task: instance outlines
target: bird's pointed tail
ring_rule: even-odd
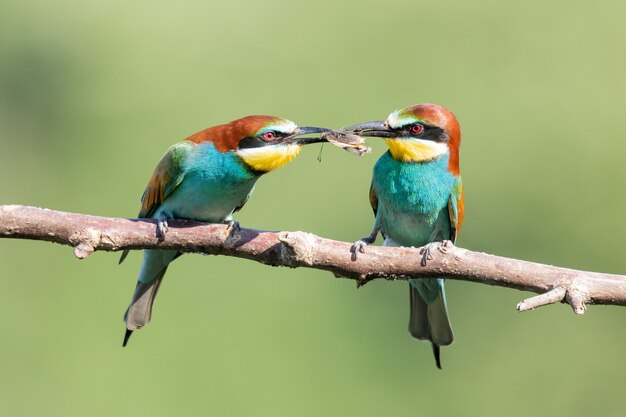
[[[157,293],[167,269],[165,266],[149,284],[138,281],[129,306],[125,314],[124,319],[127,330],[124,339],[123,346],[126,346],[133,331],[141,328],[147,324],[151,319],[152,309]]]
[[[416,338],[422,340],[426,340],[431,341],[437,367],[441,370],[440,353],[440,346],[444,346],[449,345],[453,342],[454,338],[447,312],[445,301],[445,293],[443,287],[437,293],[431,303],[427,303],[421,295],[417,287],[422,283],[416,282],[416,286],[410,283],[410,317],[408,329],[411,335]]]

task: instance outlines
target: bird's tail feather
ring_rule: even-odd
[[[410,334],[415,338],[422,340],[431,340],[431,331],[428,318],[428,306],[419,294],[418,290],[411,285],[409,285],[410,291],[410,317],[408,329]]]
[[[124,250],[122,253],[118,262],[118,264],[120,264],[125,260],[129,253],[129,250]]]
[[[433,351],[438,367],[441,368],[439,357],[439,347],[449,345],[453,342],[454,338],[450,323],[448,317],[445,301],[445,294],[443,288],[441,290],[430,304],[426,303],[417,289],[413,285],[409,285],[410,289],[410,317],[408,329],[411,335],[417,339],[430,341],[433,346]]]
[[[164,267],[151,282],[145,283],[138,281],[130,304],[125,314],[124,319],[126,323],[127,330],[131,332],[141,328],[147,324],[151,320],[152,309],[157,293],[166,271],[168,267]],[[131,333],[127,333],[126,342]]]

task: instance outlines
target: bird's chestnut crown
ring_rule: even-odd
[[[245,149],[276,145],[289,142],[289,139],[293,139],[298,132],[298,126],[289,120],[277,118],[268,118],[265,125],[255,126],[256,130],[249,133],[239,140],[238,149]]]
[[[392,112],[385,121],[378,121],[363,123],[346,127],[343,131],[363,136],[384,138],[389,146],[393,157],[404,162],[424,162],[445,155],[449,155],[449,168],[455,175],[459,173],[458,160],[458,152],[460,144],[460,129],[457,119],[451,111],[440,105],[427,103],[414,105],[401,110]]]

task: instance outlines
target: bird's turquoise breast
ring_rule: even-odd
[[[172,194],[162,203],[158,212],[164,212],[168,217],[179,218],[185,218],[208,222],[221,222],[232,213],[234,209],[243,204],[253,189],[255,182],[259,177],[244,167],[240,159],[232,152],[218,152],[212,143],[204,143],[198,145],[185,159],[181,167],[184,173],[183,181]]]
[[[378,197],[378,217],[382,232],[398,244],[404,246],[420,246],[435,240],[450,239],[450,221],[448,213],[448,202],[455,183],[454,177],[448,170],[448,155],[427,162],[411,163],[397,161],[387,152],[376,163],[373,174],[373,185]]]

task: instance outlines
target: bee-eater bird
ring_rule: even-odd
[[[384,137],[389,149],[377,162],[374,168],[370,192],[370,201],[376,218],[371,235],[360,240],[353,247],[354,254],[363,253],[365,245],[373,243],[379,231],[384,238],[384,246],[422,246],[447,240],[454,242],[461,227],[464,215],[464,198],[459,166],[460,126],[452,112],[442,106],[434,104],[418,104],[390,114],[386,120],[355,125],[342,129],[363,136]],[[440,356],[440,346],[450,345],[453,341],[453,334],[448,318],[443,279],[439,278],[409,279],[410,295],[410,317],[408,329],[413,337],[431,342],[437,367],[441,369]],[[421,262],[426,261],[430,255],[428,245]]]
[[[227,222],[233,227],[232,214],[241,209],[250,196],[257,180],[264,174],[281,167],[297,156],[301,149],[301,145],[326,141],[319,137],[300,137],[303,135],[331,131],[320,127],[300,127],[288,120],[271,116],[248,116],[228,123],[205,129],[170,147],[157,165],[141,199],[141,208],[138,217],[158,219],[157,233],[162,237],[167,231],[167,219],[188,219],[210,223]],[[154,300],[169,264],[182,254],[175,250],[144,250],[143,261],[134,293],[125,315],[126,329],[123,346],[127,343],[132,332],[145,326],[150,320]],[[120,264],[128,254],[126,250],[120,260]]]

